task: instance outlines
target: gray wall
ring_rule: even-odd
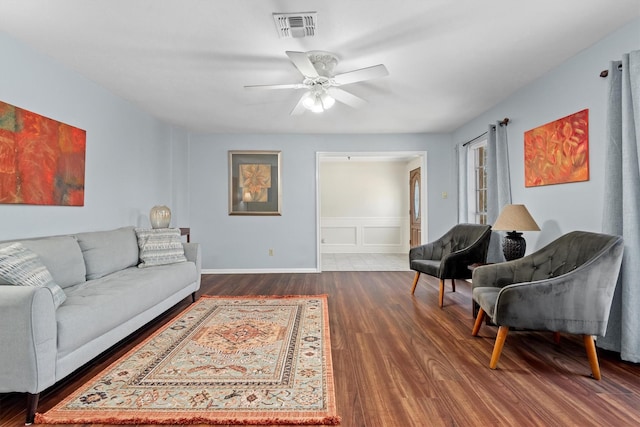
[[[185,176],[186,159],[173,166],[173,153],[184,152],[187,145],[186,135],[172,144],[172,128],[129,104],[101,87],[5,35],[0,32],[0,51],[2,55],[0,70],[0,100],[85,130],[86,134],[85,205],[81,207],[13,205],[0,205],[0,240],[114,228],[125,225],[148,225],[148,212],[154,204],[172,204],[173,185],[172,174]],[[183,186],[184,182],[178,181],[177,185]],[[179,144],[183,148],[173,148]]]
[[[483,132],[488,124],[509,116],[510,159],[514,202],[526,204],[543,230],[529,235],[530,248],[538,247],[565,232],[575,229],[601,230],[606,82],[597,75],[624,52],[640,48],[640,20],[635,20],[449,135],[194,135],[161,122],[85,78],[0,33],[0,51],[4,54],[0,71],[0,100],[83,129],[87,131],[85,207],[0,205],[0,240],[111,228],[124,225],[148,225],[148,211],[155,204],[168,204],[174,212],[173,226],[191,226],[193,240],[202,243],[205,270],[307,270],[316,268],[316,152],[427,151],[428,235],[436,238],[456,222],[456,171],[453,146]],[[586,182],[524,189],[523,166],[523,132],[585,108],[590,108],[590,180]],[[231,150],[282,150],[283,215],[279,217],[228,216],[228,175],[227,152]],[[274,256],[268,257],[268,248],[274,248]],[[442,192],[450,194],[448,199],[441,199]]]
[[[640,49],[640,20],[635,20],[564,63],[453,133],[454,144],[464,142],[487,130],[488,125],[507,117],[511,120],[508,125],[510,171],[513,203],[524,203],[540,227],[542,231],[524,233],[528,243],[527,253],[539,248],[563,234],[573,230],[601,231],[603,208],[606,104],[607,94],[607,80],[598,76],[601,71],[608,68],[610,61],[621,59],[621,54]],[[589,146],[590,180],[584,182],[524,188],[524,132],[536,127],[585,109],[589,108]]]
[[[442,192],[452,192],[456,184],[450,136],[446,135],[405,134],[401,135],[192,135],[190,141],[190,222],[193,240],[203,243],[203,268],[207,270],[230,271],[252,270],[305,271],[317,268],[316,181],[316,152],[427,151],[427,181],[429,220],[429,235],[441,235],[456,222],[456,203],[454,198],[441,199]],[[228,151],[232,150],[277,150],[282,152],[282,216],[228,216]],[[268,249],[274,249],[274,256],[268,256]]]
[[[171,182],[170,186],[171,190],[171,195],[169,205],[172,211],[172,226],[177,227],[189,227],[190,223],[190,218],[189,203],[190,197],[189,186],[189,133],[183,129],[173,127],[171,130],[171,155],[169,167],[170,169]]]

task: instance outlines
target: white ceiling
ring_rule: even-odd
[[[161,119],[196,132],[225,133],[370,133],[451,132],[640,14],[640,0],[394,0],[344,0],[340,1],[262,0],[0,0],[0,30],[67,66]],[[382,63],[388,68],[390,76],[342,87],[370,102],[358,111],[341,104],[322,114],[289,115],[302,93],[298,90],[258,91],[244,90],[244,85],[298,83],[303,79],[284,53],[288,50],[300,51],[323,50],[335,53],[341,60],[335,71],[339,73]],[[280,39],[271,14],[312,11],[318,14],[317,34],[314,38]]]

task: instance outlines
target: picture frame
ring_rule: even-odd
[[[229,177],[229,215],[281,215],[282,188],[281,183],[281,151],[228,151]]]

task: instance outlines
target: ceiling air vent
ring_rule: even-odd
[[[273,16],[280,38],[297,38],[310,37],[314,36],[317,23],[317,12],[306,12],[304,13],[274,13]]]

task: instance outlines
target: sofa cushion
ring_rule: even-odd
[[[197,282],[197,270],[193,261],[140,269],[135,267],[122,270],[96,280],[88,281],[66,290],[68,298],[66,302],[56,313],[58,333],[58,360],[81,346],[106,333],[158,304],[188,286]]]
[[[101,231],[81,233],[77,234],[76,237],[82,251],[86,268],[86,276],[87,280],[97,279],[109,274],[138,264],[138,247],[134,227],[130,226],[107,231]]]
[[[75,237],[71,236],[56,236],[36,239],[22,240],[21,243],[27,248],[36,253],[42,262],[47,268],[51,274],[54,280],[60,287],[65,288],[85,281],[86,271],[83,255],[79,245]]]
[[[25,247],[19,242],[9,244],[0,246],[0,276],[9,283],[13,285],[39,287],[44,287],[49,288],[52,294],[55,308],[59,307],[65,301],[66,296],[63,290],[54,281],[49,271],[40,260],[37,254]]]
[[[152,266],[169,264],[187,261],[184,252],[184,248],[182,244],[180,230],[167,228],[155,229],[151,229],[135,228],[139,250],[140,264],[137,266],[141,268]]]

